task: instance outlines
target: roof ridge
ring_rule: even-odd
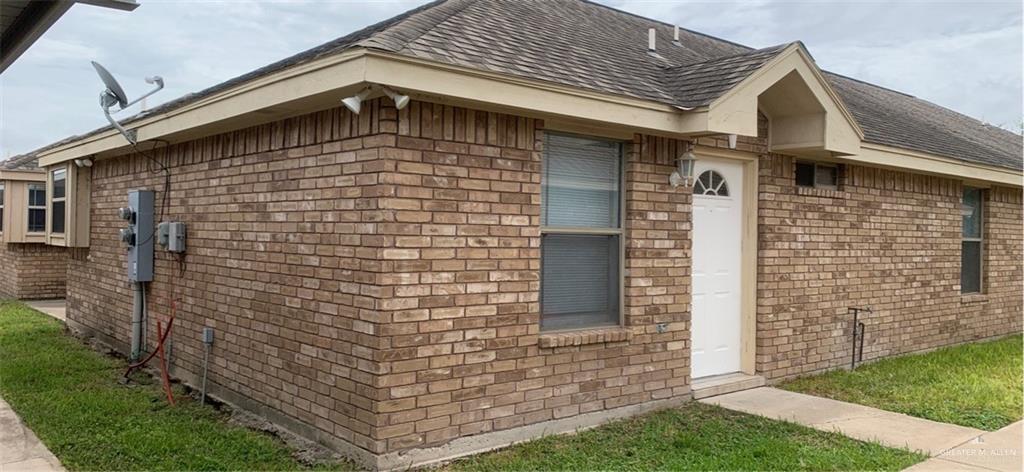
[[[793,42],[784,43],[757,49],[752,49],[746,52],[728,55],[709,59],[670,66],[665,68],[665,70],[669,70],[687,67],[699,66],[741,57],[748,56],[759,53],[766,53],[784,49],[789,46],[799,42],[797,41],[791,41]]]
[[[753,50],[756,49],[746,45],[721,38],[705,33],[689,29],[676,24],[669,23],[664,21],[658,20],[617,8],[599,3],[593,0],[580,0],[581,2],[600,7],[618,13],[654,22],[665,26],[674,27],[679,27],[680,29],[696,35],[719,41],[743,48]]]
[[[352,46],[381,49],[396,52],[402,49],[428,33],[442,23],[464,11],[467,7],[478,2],[480,0],[435,0],[406,13],[405,17],[373,33],[368,37],[358,41]],[[409,32],[400,29],[407,24],[412,25]],[[435,16],[428,15],[441,8],[445,9]],[[421,19],[425,20],[423,24],[416,24]],[[403,36],[404,31],[411,34],[407,36]]]

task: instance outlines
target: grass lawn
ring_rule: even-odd
[[[766,419],[691,401],[684,406],[612,423],[570,436],[551,436],[505,449],[460,460],[446,467],[450,471],[537,470],[900,470],[924,459],[923,455],[867,443],[789,423]]]
[[[993,431],[1022,418],[1022,339],[1019,335],[988,342],[950,347],[923,354],[892,358],[864,365],[853,371],[836,371],[816,376],[798,379],[782,384],[780,388],[866,405],[928,419]]]
[[[293,470],[306,468],[294,459],[287,446],[274,437],[227,423],[226,415],[200,405],[179,392],[177,407],[168,407],[157,384],[142,376],[129,387],[118,383],[125,361],[102,356],[63,333],[59,323],[16,302],[0,302],[0,394],[70,470]],[[457,461],[448,470],[605,470],[634,469],[747,470],[898,470],[925,459],[917,454],[866,443],[788,423],[774,421],[693,402],[681,408],[662,411],[613,423],[572,436],[548,437],[502,450]],[[335,468],[350,468],[351,464],[341,463]]]
[[[63,333],[58,322],[19,303],[0,301],[0,394],[69,470],[293,470],[306,468],[292,457],[290,448],[273,436],[226,423],[226,416],[179,393],[176,407],[169,407],[157,383],[122,385],[117,382],[124,369],[124,361],[102,356]]]

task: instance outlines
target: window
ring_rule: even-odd
[[[4,216],[4,207],[5,187],[4,183],[0,182],[0,232],[4,231],[3,230]]]
[[[28,185],[28,223],[27,232],[44,232],[46,221],[46,195],[45,184],[34,183]]]
[[[728,186],[723,176],[717,172],[709,170],[700,174],[694,185],[693,193],[697,195],[725,196],[729,196]]]
[[[541,330],[571,329],[618,325],[620,320],[620,262],[622,253],[621,204],[622,144],[618,142],[569,135],[547,134],[542,174],[541,241]]]
[[[51,209],[51,233],[63,234],[65,230],[66,200],[66,177],[67,173],[66,169],[57,169],[52,172],[52,187],[53,195]]]
[[[983,215],[982,210],[983,190],[964,186],[962,209],[962,251],[961,274],[961,293],[981,293]]]
[[[797,161],[796,166],[796,183],[798,186],[834,189],[838,189],[839,173],[839,166],[835,164],[801,161]]]

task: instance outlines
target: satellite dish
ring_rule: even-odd
[[[123,89],[109,71],[105,67],[94,61],[90,62],[99,76],[106,86],[107,88],[104,94],[108,94],[114,99],[121,109],[128,107],[128,99]]]
[[[93,66],[106,88],[100,95],[100,104],[105,116],[112,126],[118,130],[132,145],[137,144],[137,134],[135,130],[126,130],[111,116],[110,107],[116,104],[120,107],[117,111],[123,110],[159,91],[165,86],[162,78],[158,76],[146,77],[145,82],[152,84],[156,84],[156,88],[135,100],[129,102],[127,96],[122,88],[117,81],[109,71],[97,62],[91,61]]]

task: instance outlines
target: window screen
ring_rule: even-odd
[[[569,135],[547,134],[542,176],[541,305],[541,329],[546,330],[568,329],[615,325],[619,323],[620,315],[621,193],[621,166],[622,144],[617,142]]]
[[[542,241],[542,279],[543,283],[542,304],[543,311],[542,328],[547,329],[563,329],[617,324],[619,320],[619,302],[618,298],[619,276],[619,235],[588,235],[544,234]]]
[[[965,187],[963,192],[962,215],[962,246],[961,281],[962,293],[976,293],[981,292],[982,268],[983,219],[982,208],[983,194],[981,189]]]
[[[596,140],[573,136],[549,135],[547,141],[542,190],[542,225],[552,227],[610,228],[619,226],[619,203],[620,143]]]
[[[795,168],[795,181],[798,186],[832,189],[838,188],[839,176],[839,166],[835,164],[801,161],[797,161]]]

